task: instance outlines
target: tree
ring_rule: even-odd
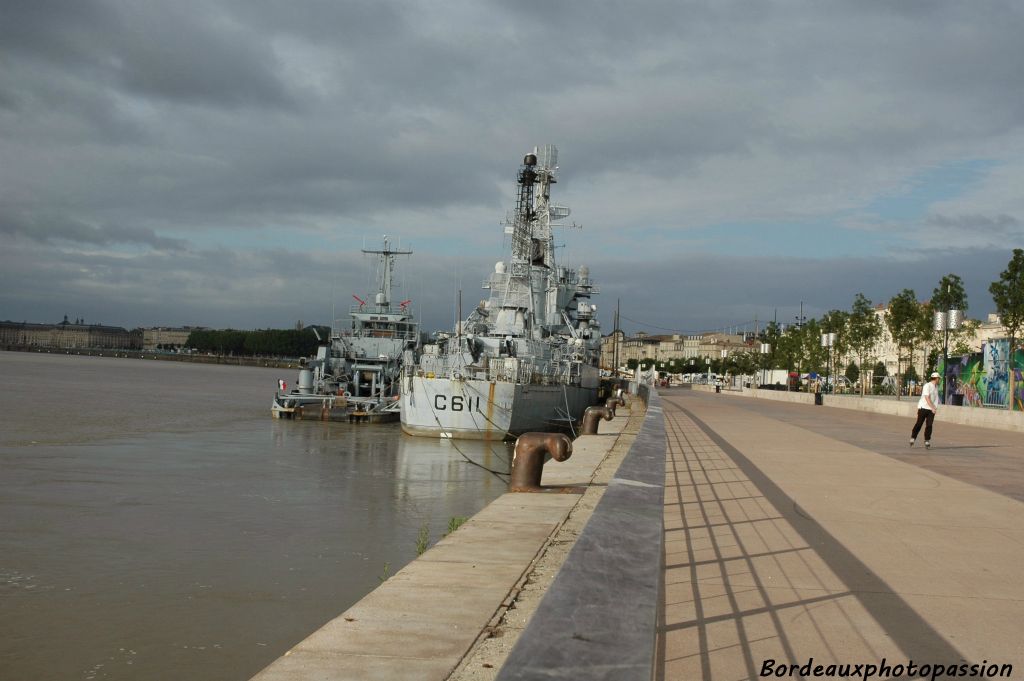
[[[872,376],[872,380],[878,379],[878,384],[872,387],[873,392],[877,394],[883,392],[883,381],[888,376],[888,372],[884,362],[878,360],[873,369]]]
[[[272,329],[247,331],[227,330],[197,330],[190,333],[187,345],[201,352],[210,352],[225,355],[273,356],[298,357],[315,355],[318,344],[316,337],[311,329],[295,330],[278,330]]]
[[[760,341],[769,345],[769,352],[762,357],[761,369],[775,369],[778,365],[776,358],[779,347],[779,341],[782,334],[778,324],[775,322],[769,322],[761,334]]]
[[[1001,273],[999,281],[993,282],[989,288],[1003,327],[1007,330],[1009,337],[1008,376],[1009,382],[1010,406],[1011,412],[1015,407],[1015,369],[1016,341],[1020,336],[1024,321],[1024,249],[1013,249],[1013,255],[1006,269]]]
[[[951,310],[958,310],[964,313],[968,308],[967,296],[961,279],[958,275],[951,273],[942,277],[933,291],[930,303],[930,312],[933,317],[936,312],[947,312]],[[946,351],[949,346],[955,348],[964,346],[974,328],[969,325],[963,323],[959,328],[946,331],[935,330],[933,325],[928,334],[931,344],[937,356],[938,350]],[[929,368],[937,369],[937,362],[929,358]],[[943,394],[945,394],[945,382],[943,381]],[[946,370],[944,364],[943,373]]]
[[[847,320],[847,337],[846,342],[851,351],[857,356],[859,366],[866,366],[869,362],[869,354],[875,346],[882,334],[882,327],[871,303],[862,293],[858,293],[855,297],[852,308]],[[865,394],[866,386],[862,381],[861,394]]]
[[[893,340],[897,347],[897,398],[902,386],[902,357],[901,350],[906,350],[912,362],[913,351],[917,341],[921,335],[921,323],[922,311],[913,289],[905,289],[890,300],[886,322]]]
[[[839,310],[831,310],[824,315],[821,322],[821,329],[822,335],[830,333],[837,334],[834,343],[831,348],[825,347],[826,357],[826,364],[827,368],[832,362],[836,363],[830,369],[830,378],[834,388],[835,382],[831,377],[839,373],[838,366],[841,357],[847,353],[849,347],[847,338],[848,334],[847,330],[849,319],[849,313]]]
[[[731,361],[731,366],[737,374],[748,376],[753,374],[758,368],[758,359],[757,354],[749,351],[743,351],[729,357]]]
[[[950,338],[950,352],[954,355],[967,355],[974,352],[969,340],[976,338],[978,330],[981,326],[981,322],[977,320],[965,319],[956,334]]]
[[[860,370],[858,365],[854,362],[850,362],[846,368],[845,373],[846,378],[852,383],[850,384],[856,384],[860,376]]]
[[[946,311],[952,309],[963,311],[968,309],[967,297],[961,278],[957,275],[951,273],[941,278],[939,284],[933,291],[931,302],[933,309],[940,311]]]
[[[827,353],[827,348],[822,347],[821,342],[822,328],[820,322],[816,319],[811,319],[800,328],[801,346],[801,366],[803,370],[808,372],[813,371],[820,374],[825,373]]]

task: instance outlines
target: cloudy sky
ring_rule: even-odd
[[[391,0],[6,0],[0,3],[0,319],[52,322],[68,316],[121,326],[184,325],[249,328],[325,322],[370,287],[371,261],[359,252],[387,235],[416,253],[401,264],[399,296],[412,299],[427,329],[451,327],[457,290],[472,304],[487,273],[507,252],[500,223],[513,203],[517,166],[533,145],[554,143],[561,153],[555,201],[570,206],[579,229],[561,231],[559,257],[569,265],[589,265],[603,292],[597,301],[607,332],[618,300],[627,329],[697,331],[768,319],[848,309],[858,291],[878,303],[909,287],[926,299],[943,274],[957,273],[966,281],[971,317],[993,311],[987,289],[1024,241],[1024,8],[1018,0],[659,2],[402,2]]]

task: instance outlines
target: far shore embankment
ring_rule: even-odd
[[[192,353],[178,353],[149,350],[134,350],[99,348],[61,348],[8,345],[1,348],[6,351],[43,354],[88,356],[169,361],[267,368],[295,369],[299,367],[299,360],[295,358],[255,357]]]

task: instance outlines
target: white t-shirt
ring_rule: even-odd
[[[923,386],[922,394],[917,405],[918,409],[928,409],[937,412],[939,401],[938,389],[936,384],[930,380]],[[934,407],[928,405],[926,397],[930,398]]]

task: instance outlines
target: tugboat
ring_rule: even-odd
[[[297,386],[290,390],[281,382],[272,402],[272,417],[279,418],[381,422],[399,420],[398,388],[402,365],[415,363],[420,349],[419,327],[410,308],[411,300],[400,301],[396,309],[391,302],[395,256],[411,255],[412,251],[394,249],[386,236],[381,250],[361,250],[365,254],[377,255],[379,259],[377,278],[378,290],[371,304],[354,295],[358,305],[350,307],[351,329],[342,333],[336,320],[328,340],[320,345],[315,358],[301,360]]]
[[[571,213],[568,208],[550,203],[550,188],[556,181],[557,151],[552,144],[526,155],[518,173],[517,204],[506,220],[505,233],[511,237],[511,256],[508,262],[499,262],[483,286],[490,294],[453,332],[424,347],[418,363],[404,366],[400,395],[402,429],[408,434],[433,437],[494,440],[509,439],[529,430],[570,430],[586,408],[598,401],[600,386],[600,330],[591,296],[599,293],[586,266],[575,270],[556,265],[552,229]]]

